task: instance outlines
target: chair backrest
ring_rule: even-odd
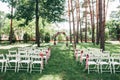
[[[8,50],[8,53],[12,55],[15,55],[13,54],[17,55],[17,50]]]
[[[38,55],[40,56],[35,55],[31,55],[31,60],[34,61],[43,61],[43,56]]]
[[[18,53],[18,55],[27,55],[27,51],[25,50],[19,50]]]
[[[18,60],[18,56],[15,54],[10,55],[12,54],[6,54],[7,61],[8,60]]]
[[[115,61],[120,62],[120,54],[118,53],[112,53],[111,56],[112,62],[117,62]]]
[[[110,51],[103,51],[103,54],[110,54]]]
[[[5,60],[5,56],[2,54],[0,54],[0,60]]]
[[[111,60],[110,55],[111,54],[107,53],[105,54],[101,54],[100,60],[98,61],[103,61],[110,62],[111,61],[110,58]]]
[[[30,56],[28,55],[20,55],[18,56],[20,61],[23,60],[30,60]]]

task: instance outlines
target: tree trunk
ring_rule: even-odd
[[[90,12],[91,22],[92,34],[92,43],[95,43],[95,34],[94,36],[95,32],[95,28],[94,19],[94,9],[93,0],[92,1],[92,8],[91,5],[90,0],[88,0]]]
[[[87,44],[87,5],[85,8],[85,41]]]
[[[9,35],[10,45],[12,43],[13,33],[13,27],[12,29],[13,22],[13,0],[12,0],[11,11],[11,15],[10,28],[10,35],[9,33],[10,37]]]
[[[105,0],[99,0],[99,15],[100,19],[99,17],[100,20],[99,25],[101,34],[100,39],[100,48],[104,50],[105,50]],[[102,1],[103,1],[103,2],[102,3]],[[103,9],[102,10],[102,8],[103,8]]]
[[[69,23],[70,31],[69,29],[70,34],[69,38],[70,36],[70,43],[72,43],[72,39],[71,30],[71,10],[70,5],[71,7],[70,0],[68,0],[68,11]]]
[[[80,31],[79,29],[80,33],[80,40],[82,44],[83,41],[82,30],[81,26],[82,20],[80,16],[80,22],[79,20],[80,24],[80,29],[79,27]],[[81,15],[80,13],[79,16]],[[79,8],[79,10],[80,10],[80,9]]]
[[[76,39],[76,43],[79,43],[79,30],[80,18],[80,11],[79,0],[77,0],[76,3],[76,12],[77,24],[77,32]]]
[[[39,16],[38,11],[39,13],[38,8],[39,10],[38,4],[38,0],[36,0],[36,8],[35,12],[36,16],[36,24],[35,22],[36,26],[36,38],[37,46],[40,47],[40,40],[39,27]]]
[[[99,1],[97,0],[96,1],[96,22],[97,20],[96,25],[96,44],[99,45],[99,6],[98,5]]]
[[[95,29],[94,16],[94,4],[93,0],[92,1],[92,21],[93,19],[92,24],[92,43],[95,43]]]
[[[73,27],[73,31],[74,43],[74,48],[76,48],[76,38],[75,27],[74,16],[74,12],[72,0],[71,1],[71,7],[72,15]]]

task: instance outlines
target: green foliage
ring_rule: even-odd
[[[62,35],[58,35],[58,42],[59,42],[63,40],[63,36]]]
[[[1,41],[1,34],[0,36],[0,43]]]
[[[59,22],[65,20],[61,18],[61,15],[65,14],[64,13],[64,8],[65,0],[44,0],[41,6],[42,6],[40,14],[40,16],[44,18],[45,20],[46,18],[48,22],[52,22],[59,21]]]
[[[0,11],[0,30],[4,25],[6,17],[5,13],[2,11]]]
[[[105,31],[105,41],[108,40],[109,40],[109,32],[107,31]]]
[[[108,27],[110,38],[113,40],[117,40],[118,38],[119,33],[120,35],[120,30],[119,32],[120,28],[119,25],[120,27],[120,22],[115,20],[111,20],[107,22],[106,27],[107,29]]]
[[[51,55],[47,65],[44,65],[44,68],[42,73],[36,72],[29,73],[25,71],[20,71],[16,73],[12,70],[8,71],[5,73],[1,72],[0,75],[0,79],[3,80],[120,80],[120,78],[119,73],[114,74],[108,73],[105,72],[100,74],[95,72],[91,72],[89,75],[85,69],[85,66],[83,62],[82,66],[79,62],[76,62],[73,54],[72,47],[66,48],[65,43],[63,44],[58,44],[55,46],[51,46],[51,52],[52,50],[51,54],[53,55]],[[105,50],[111,50],[111,53],[114,52],[118,51],[118,53],[120,49],[120,45],[110,44],[112,43],[107,43],[106,45],[107,49]],[[80,47],[82,46],[84,48],[97,48],[100,46],[96,46],[91,43],[81,43],[78,45],[76,45]],[[0,53],[6,54],[7,52],[6,48],[4,51],[4,49],[0,49]]]
[[[50,35],[51,34],[47,33],[45,35],[45,42],[48,43],[50,42]]]
[[[30,36],[26,33],[24,33],[23,40],[24,38],[24,43],[25,43],[29,42],[27,41],[30,40]]]
[[[16,38],[14,32],[14,30],[11,35],[12,35],[12,39],[11,37],[12,41],[12,43],[15,43],[16,42]],[[10,40],[10,37],[9,38]]]
[[[24,24],[27,24],[28,26],[28,22],[32,20],[33,19],[35,14],[34,15],[35,8],[34,7],[34,3],[32,1],[28,0],[24,1],[21,1],[18,5],[15,11],[15,18],[18,20],[25,19],[25,20]]]
[[[44,26],[44,20],[48,21],[49,22],[61,21],[65,19],[60,18],[62,17],[60,16],[64,14],[64,6],[65,0],[42,0],[40,1],[39,2],[39,8],[40,6],[39,11],[39,16],[44,19],[42,23]],[[20,0],[22,1],[18,1],[20,2],[18,3],[15,11],[15,15],[18,20],[23,19],[27,20],[26,21],[25,24],[28,24],[28,22],[35,18],[35,1],[33,0],[24,0],[26,1]]]
[[[40,29],[40,39],[42,43],[44,41],[45,33],[44,29]]]

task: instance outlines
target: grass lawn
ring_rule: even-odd
[[[113,74],[109,73],[105,73],[99,74],[95,72],[91,72],[89,75],[87,72],[84,68],[85,68],[83,64],[82,66],[79,62],[76,62],[74,57],[73,54],[73,50],[71,46],[67,47],[66,48],[65,43],[61,43],[56,45],[51,45],[51,56],[49,60],[47,65],[45,65],[45,67],[42,73],[36,72],[32,72],[31,74],[26,72],[27,71],[21,71],[18,73],[13,72],[15,71],[8,71],[5,73],[1,73],[0,71],[0,80],[120,80],[120,73]],[[120,52],[120,45],[115,45],[110,43],[106,43],[106,50],[110,50],[112,52]],[[80,42],[80,44],[76,46],[79,48],[83,48],[94,47],[99,47],[95,45],[94,45],[91,43],[85,43],[81,44]],[[0,49],[0,53],[7,53],[7,49]],[[12,49],[16,49],[17,48],[12,47]]]

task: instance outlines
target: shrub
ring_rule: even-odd
[[[63,40],[63,36],[62,35],[58,35],[58,42],[61,42]]]
[[[49,43],[50,41],[50,35],[51,34],[47,33],[45,35],[45,43]]]
[[[1,41],[1,34],[0,36],[0,43]]]
[[[22,41],[25,43],[29,42],[27,41],[30,40],[30,37],[26,32],[23,37],[24,40]]]
[[[16,40],[14,32],[12,32],[12,42],[10,43],[15,43],[16,41]],[[9,39],[10,41],[10,37],[9,35]]]

